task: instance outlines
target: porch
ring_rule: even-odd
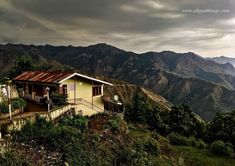
[[[50,94],[54,92],[59,92],[59,86],[55,84],[41,84],[26,82],[19,83],[19,81],[16,85],[19,96],[20,97],[30,100],[35,101],[38,103],[40,103],[41,99],[45,98],[47,95],[48,90],[47,89],[47,88],[51,89],[49,90],[49,94]]]

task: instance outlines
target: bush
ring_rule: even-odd
[[[192,146],[196,147],[198,144],[197,139],[196,141],[195,137],[190,137],[189,139]]]
[[[108,122],[107,127],[108,127],[113,131],[120,131],[121,118],[118,116],[113,116]]]
[[[230,158],[233,154],[233,148],[232,150],[231,145],[230,143],[226,143],[226,145],[224,142],[220,141],[215,141],[211,144],[210,149],[210,151],[215,154],[221,156],[230,156]]]
[[[67,95],[55,93],[52,93],[50,96],[51,99],[54,105],[55,104],[56,106],[60,106],[68,104],[67,103]]]
[[[176,133],[172,133],[168,135],[168,136],[170,143],[170,144],[175,145],[182,145],[186,146],[191,145],[191,141],[187,138]]]
[[[150,138],[148,139],[145,141],[144,141],[143,145],[145,152],[146,152],[152,155],[158,155],[160,152],[159,146],[158,146],[157,142],[153,139]]]
[[[156,161],[156,156],[153,155],[158,154],[159,150],[157,153],[151,154],[150,155],[145,151],[144,150],[143,146],[145,143],[138,142],[138,143],[135,144],[135,146],[138,144],[138,146],[136,147],[128,147],[129,146],[120,147],[115,156],[114,159],[113,165],[118,165],[122,166],[127,165],[157,165],[159,164],[157,160]],[[149,147],[148,143],[147,142],[147,147]],[[156,147],[155,144],[154,147]],[[145,150],[147,150],[146,148]],[[152,148],[152,145],[151,146]]]
[[[14,98],[12,101],[12,105],[13,109],[18,109],[21,108],[19,109],[26,107],[27,103],[23,98]]]
[[[205,149],[207,146],[204,142],[204,141],[200,139],[198,142],[198,143],[197,147],[201,149]]]
[[[0,112],[6,114],[9,112],[8,108],[8,104],[6,102],[2,102],[1,104],[0,102]]]
[[[134,144],[136,145],[134,145],[137,151],[142,151],[149,154],[155,156],[153,155],[158,155],[160,153],[160,149],[158,144],[157,144],[156,140],[155,140],[152,138],[147,138],[143,140],[139,140]]]
[[[156,131],[153,131],[151,134],[152,137],[156,140],[158,140],[160,136]]]
[[[86,130],[88,126],[88,121],[87,117],[76,115],[77,116],[63,118],[60,122],[61,125],[66,125],[74,127],[79,128],[82,132]]]
[[[69,142],[75,138],[80,138],[81,134],[75,131],[71,128],[64,126],[63,127],[59,126],[55,126],[52,122],[48,122],[44,119],[39,117],[37,117],[36,123],[32,124],[28,122],[22,129],[21,131],[16,131],[14,134],[14,138],[16,141],[23,142],[29,142],[32,140],[36,141],[39,145],[42,145],[47,146],[52,149],[61,149],[64,144],[64,143]]]

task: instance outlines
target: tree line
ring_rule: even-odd
[[[217,113],[213,120],[210,122],[204,121],[200,116],[193,113],[189,106],[185,105],[173,106],[171,112],[163,111],[157,107],[152,106],[146,101],[144,97],[137,95],[134,99],[133,105],[128,106],[125,112],[125,117],[127,121],[137,124],[147,125],[150,130],[154,130],[158,133],[164,136],[172,136],[172,133],[175,133],[178,137],[193,138],[197,140],[201,140],[210,146],[212,151],[218,154],[229,155],[233,154],[233,152],[235,145],[235,110],[229,112],[225,112],[221,111]]]

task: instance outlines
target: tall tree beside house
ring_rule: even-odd
[[[37,69],[37,66],[34,65],[33,61],[30,57],[26,56],[22,56],[18,58],[17,58],[15,62],[14,61],[14,65],[10,70],[8,74],[9,79],[10,78],[13,78],[25,71],[32,71]]]

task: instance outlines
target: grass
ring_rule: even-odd
[[[207,149],[201,149],[196,147],[188,146],[178,146],[170,145],[168,139],[164,137],[160,136],[158,140],[161,150],[161,155],[156,157],[156,160],[158,160],[158,165],[161,166],[179,165],[186,166],[234,166],[235,164],[235,159],[230,158],[226,157],[221,157],[213,154]],[[128,134],[129,136],[130,137],[134,139],[141,139],[143,140],[148,137],[151,137],[151,133],[147,130],[145,130],[136,128],[131,130]]]
[[[172,147],[179,155],[179,157],[183,165],[198,166],[234,166],[235,164],[235,159],[223,157],[217,156],[211,153],[206,149],[201,149],[193,147],[185,146],[172,146]]]

